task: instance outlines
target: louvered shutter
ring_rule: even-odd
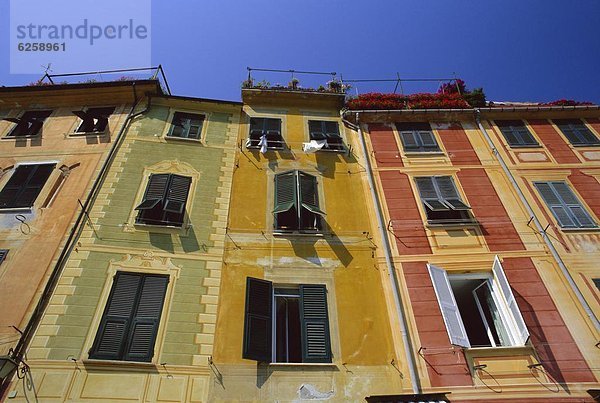
[[[451,343],[457,345],[464,347],[470,347],[470,343],[457,305],[445,270],[436,267],[432,265],[428,264],[428,268],[429,272],[442,314]]]
[[[72,113],[80,119],[82,120],[81,124],[79,126],[76,131],[82,133],[87,132],[91,132],[94,130],[95,124],[93,116],[92,116],[85,111],[81,110],[77,111],[72,111]]]
[[[166,211],[180,214],[184,211],[191,183],[191,178],[189,177],[177,175],[172,175],[167,193],[164,209]]]
[[[246,298],[244,330],[243,358],[264,362],[271,362],[272,354],[272,316],[273,288],[271,282],[264,280],[248,277],[246,285]]]
[[[126,351],[124,355],[124,360],[129,361],[151,362],[153,355],[155,342],[156,338],[168,282],[168,276],[148,276],[144,276],[139,297],[136,311],[132,319]]]
[[[514,320],[518,334],[519,339],[518,343],[523,346],[527,341],[529,337],[529,333],[520,311],[513,293],[507,280],[498,256],[496,254],[493,265],[493,271],[495,278],[504,297]]]
[[[267,146],[271,148],[276,147],[283,147],[283,139],[281,133],[281,119],[265,119],[265,127],[267,143]]]
[[[437,143],[435,139],[435,137],[431,131],[419,131],[418,134],[420,140],[425,151],[434,151],[439,149]]]
[[[264,123],[265,119],[263,118],[251,118],[250,121],[250,138],[254,140],[259,140],[260,138],[263,134]],[[257,144],[252,144],[255,145]]]
[[[8,249],[0,249],[0,263],[2,263],[5,259],[9,251]]]
[[[88,113],[95,119],[94,132],[103,132],[108,124],[108,120],[111,114],[114,113],[115,107],[104,107],[102,108],[89,108]]]
[[[552,182],[551,185],[554,189],[567,208],[575,219],[578,227],[587,228],[597,227],[595,223],[582,205],[577,197],[565,182]]]
[[[309,128],[310,136],[311,140],[325,140],[326,138],[327,137],[322,124],[324,122],[320,121],[317,121],[309,120]]]
[[[122,358],[134,308],[142,277],[136,274],[123,273],[119,272],[115,276],[113,285],[110,296],[101,321],[99,329],[90,354],[90,358],[97,359],[103,359],[118,360]]]
[[[308,363],[323,362],[331,362],[332,357],[330,343],[330,337],[327,304],[327,291],[325,285],[300,285],[301,305],[300,310],[302,333],[302,362]]]
[[[164,198],[166,193],[169,180],[169,174],[152,174],[149,178],[148,183],[144,197],[143,201],[136,208],[136,210],[149,210],[153,208],[159,204]]]
[[[595,145],[600,143],[599,139],[582,123],[578,123],[575,128],[578,132],[584,143],[588,145]]]
[[[177,112],[173,114],[173,117],[169,136],[174,137],[187,137],[187,134],[184,125],[184,120],[181,113]]]
[[[416,180],[417,185],[421,199],[425,206],[432,211],[445,211],[449,209],[440,199],[436,191],[433,181],[434,177],[417,177]]]
[[[536,182],[534,184],[548,207],[552,212],[559,224],[563,228],[573,228],[577,226],[575,222],[570,215],[566,207],[563,203],[558,194],[555,193],[551,182]]]
[[[415,132],[409,131],[404,131],[400,133],[400,134],[404,149],[407,151],[416,151],[419,149],[419,145],[417,140],[416,137]]]
[[[311,175],[302,172],[298,172],[299,177],[300,189],[300,200],[301,206],[313,213],[323,216],[326,214],[319,208],[319,201],[317,187],[317,178]]]
[[[32,165],[21,165],[16,168],[14,173],[0,193],[0,208],[19,208],[32,207],[37,197],[54,169],[55,164]]]
[[[501,126],[500,129],[510,146],[517,146],[522,144],[519,137],[517,135],[513,129],[513,127],[509,125],[510,126]]]
[[[452,177],[448,176],[444,176],[442,177],[435,177],[434,180],[435,180],[441,196],[444,202],[450,206],[454,210],[467,210],[471,208],[462,201],[460,196],[453,181]]]
[[[273,212],[275,214],[284,212],[289,210],[297,204],[297,191],[296,176],[294,171],[287,172],[275,175],[275,204]]]

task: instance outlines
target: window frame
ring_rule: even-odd
[[[598,221],[590,212],[588,206],[583,203],[581,199],[573,190],[569,183],[565,180],[560,181],[556,180],[551,180],[549,181],[534,181],[533,184],[541,200],[551,214],[555,221],[562,230],[594,230],[599,228]],[[555,185],[563,185],[570,193],[570,195],[579,203],[567,203],[564,199],[560,192],[556,189]],[[541,184],[548,186],[553,195],[559,202],[558,204],[550,203],[545,197],[540,189]],[[577,225],[571,226],[564,226],[561,224],[561,220],[555,211],[555,208],[562,208],[570,221]],[[573,208],[580,208],[584,215],[589,219],[593,226],[583,226],[580,221],[580,220],[572,211]]]
[[[504,272],[498,255],[496,255],[492,264],[491,271],[482,271],[475,273],[451,273],[440,267],[428,263],[427,266],[449,339],[451,344],[470,349],[510,347],[522,347],[527,345],[530,335],[509,283]],[[450,278],[461,279],[484,280],[488,285],[504,326],[507,331],[511,344],[507,346],[501,345],[497,347],[489,331],[488,336],[491,346],[472,347],[450,282]],[[484,324],[487,322],[476,298],[475,302]],[[453,324],[459,327],[452,329]],[[444,295],[449,293],[450,298]]]
[[[600,147],[600,139],[597,134],[592,131],[582,119],[552,119],[551,121],[572,147]],[[573,142],[573,138],[569,137],[562,128],[568,125],[568,128],[578,140],[577,142]],[[581,129],[588,134],[595,138],[595,142],[587,142],[585,139],[585,135],[580,132]],[[576,120],[580,123],[575,123]]]
[[[298,169],[276,172],[273,177],[273,208],[271,212],[273,233],[282,235],[289,234],[321,234],[325,232],[326,226],[324,203],[321,181],[318,176],[309,173]],[[282,214],[288,212],[291,208],[296,208],[297,220],[297,228],[293,229],[279,228],[278,223],[277,214]],[[282,196],[293,197],[293,200],[279,200],[282,195],[278,191],[281,185],[278,184],[279,179],[291,174],[294,178],[294,184],[293,195],[285,194]],[[301,177],[308,177],[313,179],[315,196],[312,201],[304,200],[302,189]],[[318,221],[317,228],[301,228],[303,214],[313,215]],[[280,208],[284,208],[282,211],[276,211]],[[288,205],[287,209],[284,205]]]
[[[6,135],[3,136],[2,139],[12,140],[14,139],[18,139],[37,138],[42,136],[43,130],[47,120],[49,118],[54,114],[54,110],[46,109],[29,109],[23,111],[17,118],[9,117],[5,117],[1,119],[12,123],[12,127],[10,127]],[[35,134],[19,135],[15,135],[14,132],[18,129],[20,124],[20,120],[28,113],[35,113],[39,113],[43,112],[47,112],[47,116],[44,117],[40,126]]]
[[[337,130],[337,137],[339,137],[339,149],[332,149],[330,145],[328,144],[317,151],[320,152],[347,153],[349,149],[342,134],[343,128],[344,126],[338,120],[332,119],[323,118],[315,116],[306,117],[306,125],[308,137],[308,142],[313,141],[326,140],[330,137],[327,133],[327,129],[326,127],[327,123],[332,123],[336,124]],[[323,135],[326,138],[318,139],[312,137],[313,133],[311,130],[311,122],[313,123],[320,122]]]
[[[195,142],[204,143],[205,141],[206,128],[208,124],[208,120],[209,116],[207,113],[199,111],[181,110],[174,110],[169,115],[167,129],[164,135],[164,138],[170,140],[177,140]],[[177,136],[172,135],[175,127],[174,122],[175,119],[178,114],[189,115],[196,115],[202,117],[200,126],[198,134],[198,138],[183,137]]]
[[[398,137],[405,155],[436,155],[444,153],[432,127],[428,121],[426,122],[394,122],[394,127],[398,134]],[[428,147],[423,140],[423,133],[430,135],[434,144]],[[415,142],[416,147],[409,146],[405,140],[405,135],[410,134]],[[401,128],[403,124],[406,128]]]
[[[22,162],[15,165],[9,174],[5,175],[6,179],[1,182],[0,195],[4,191],[19,168],[27,166],[33,166],[51,165],[52,167],[43,184],[40,186],[38,191],[30,206],[18,206],[0,207],[0,212],[5,211],[30,211],[35,208],[38,201],[42,196],[46,196],[48,184],[54,180],[57,169],[58,161],[40,161],[38,162]],[[30,173],[27,178],[27,182],[21,184],[20,189],[15,197],[23,193],[24,185],[29,183],[29,181],[32,177],[32,173]]]
[[[117,110],[117,106],[108,105],[106,106],[85,106],[82,110],[78,111],[72,111],[73,115],[75,115],[78,119],[72,132],[69,136],[72,137],[99,136],[104,135],[110,132],[110,119],[112,115],[114,115]],[[113,109],[111,113],[107,117],[107,121],[105,126],[102,131],[78,131],[84,125],[84,120],[77,113],[81,112],[86,115],[90,110],[97,109],[109,109],[109,107]]]
[[[274,130],[267,130],[267,121],[274,120],[279,122],[279,130],[278,130],[281,140],[267,140],[267,150],[284,150],[288,147],[283,134],[284,131],[285,121],[282,117],[262,116],[249,116],[248,125],[248,135],[246,138],[245,145],[247,149],[260,149],[260,139],[262,136],[266,136],[269,131],[276,131]],[[259,119],[263,120],[261,132],[262,133],[258,144],[254,145],[251,143],[258,140],[251,138],[252,128],[252,123],[253,119]],[[278,146],[269,146],[268,143],[270,142],[277,142],[282,143]]]
[[[520,119],[511,120],[509,119],[494,120],[494,123],[499,130],[506,142],[510,148],[542,148],[542,146],[533,133],[529,128],[524,120]],[[514,145],[510,140],[507,131],[511,133],[518,142]],[[529,142],[525,141],[523,131],[525,131],[531,139]],[[517,125],[507,124],[507,122],[515,123],[520,121],[522,125]],[[521,127],[524,130],[520,130]]]
[[[161,228],[169,228],[182,229],[187,225],[188,208],[192,194],[194,178],[192,176],[182,175],[178,173],[164,172],[151,172],[146,178],[144,190],[141,199],[134,209],[138,211],[134,216],[134,226],[145,226]],[[190,181],[187,186],[187,193],[182,208],[181,215],[181,225],[176,225],[171,221],[164,221],[164,223],[156,223],[142,222],[143,211],[155,209],[158,205],[163,205],[162,210],[163,219],[169,213],[176,213],[173,211],[166,210],[169,196],[172,190],[171,186],[175,177],[185,178]],[[154,176],[159,176],[162,175],[167,175],[167,182],[164,186],[164,190],[161,199],[155,198],[147,198],[149,191],[150,182]],[[148,201],[155,201],[155,204],[150,207],[138,208]]]
[[[327,284],[323,283],[302,284],[276,283],[268,280],[250,277],[246,277],[246,290],[242,358],[273,364],[295,365],[316,364],[332,364],[333,360],[332,344],[331,307],[329,299],[329,288]],[[277,289],[291,289],[298,290],[300,327],[301,351],[301,362],[277,361],[276,306]],[[314,328],[320,325],[323,337],[319,340],[313,339],[318,336],[319,330],[311,338],[307,335],[309,322]],[[311,353],[308,339],[322,343],[316,356]],[[305,298],[311,298],[311,308],[308,312],[304,312],[304,302]],[[257,338],[262,335],[266,338],[261,345],[257,346]],[[321,302],[321,312],[314,306]],[[262,351],[252,350],[259,347]]]
[[[476,224],[477,222],[472,213],[471,208],[459,190],[453,175],[434,175],[432,176],[415,176],[414,181],[416,192],[424,212],[427,223],[430,225],[440,226],[453,225]],[[438,182],[438,178],[448,178],[453,188],[453,191],[456,197],[445,198]],[[423,197],[423,192],[419,184],[419,179],[430,179],[437,197]],[[452,212],[454,211],[458,212],[463,218],[430,218],[429,212],[435,213],[438,212]],[[435,200],[439,203],[438,208],[434,207],[431,203]],[[453,202],[449,202],[451,199]]]

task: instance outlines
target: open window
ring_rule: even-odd
[[[397,122],[396,127],[400,135],[403,146],[405,152],[439,152],[440,148],[428,122]]]
[[[287,286],[280,287],[274,286],[270,281],[247,277],[244,332],[243,358],[264,362],[301,363],[330,363],[332,359],[327,302],[327,291],[325,285],[305,284],[291,287]]]
[[[187,201],[192,178],[174,174],[152,174],[149,178],[143,200],[136,208],[139,212],[135,222],[141,224],[171,226],[181,227],[184,221]]]
[[[517,304],[498,257],[496,255],[491,272],[479,274],[460,274],[450,275],[444,270],[432,265],[428,265],[429,271],[449,337],[452,344],[467,347],[481,347],[524,346],[530,336]]]
[[[538,147],[539,145],[522,120],[500,120],[494,121],[511,147]]]
[[[24,164],[16,167],[14,172],[4,187],[0,192],[0,209],[19,208],[31,208],[40,193],[55,167],[55,164]]]
[[[6,118],[2,119],[16,124],[7,136],[8,137],[27,137],[39,135],[42,129],[44,121],[51,115],[52,111],[50,110],[38,110],[34,111],[26,111],[18,118]]]
[[[432,177],[417,177],[416,182],[419,192],[421,200],[426,212],[428,222],[432,224],[446,224],[472,222],[473,220],[469,212],[470,207],[462,201],[451,176],[434,176]]]
[[[308,120],[310,140],[319,143],[325,141],[320,150],[324,150],[340,152],[347,151],[340,134],[338,122],[332,121]]]
[[[596,228],[597,225],[588,212],[570,188],[566,182],[562,181],[553,181],[551,182],[535,182],[534,185],[557,221],[562,228]]]
[[[281,119],[271,118],[254,118],[250,118],[250,130],[249,137],[246,143],[247,148],[260,148],[265,140],[267,149],[283,149],[285,144],[281,132]]]
[[[555,119],[554,122],[573,146],[595,146],[600,145],[600,141],[596,136],[580,119]]]
[[[325,214],[319,207],[318,185],[316,177],[303,172],[294,170],[275,175],[275,179],[274,224],[275,230],[286,231],[321,231],[323,227],[322,221]]]
[[[168,282],[168,276],[121,272],[116,273],[110,295],[100,323],[96,337],[90,352],[90,359],[96,359],[147,362],[152,360],[159,325]]]
[[[205,118],[205,116],[201,114],[196,114],[180,112],[175,112],[173,116],[171,127],[166,137],[190,139],[199,140],[201,137],[202,129]]]
[[[115,107],[96,107],[92,108],[88,108],[85,110],[73,111],[71,112],[82,120],[75,132],[79,134],[94,133],[92,134],[104,133],[108,126],[108,122],[111,115],[114,113]]]

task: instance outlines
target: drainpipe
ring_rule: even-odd
[[[592,323],[597,331],[600,331],[600,323],[582,294],[555,247],[534,212],[517,182],[495,146],[486,130],[482,125],[480,117],[481,113],[479,109],[475,109],[475,115],[476,121],[480,130],[483,134],[489,146],[499,162],[502,168],[518,195],[522,203],[535,224],[537,230],[541,235],[552,255],[557,262],[563,274]]]
[[[18,363],[20,363],[48,304],[65,265],[83,229],[82,222],[88,209],[94,202],[103,183],[114,158],[125,137],[125,131],[132,119],[146,112],[150,107],[150,101],[151,95],[148,95],[148,103],[144,110],[133,113],[139,102],[134,81],[132,88],[134,101],[132,106],[100,170],[99,174],[96,178],[88,195],[82,209],[70,231],[69,236],[45,287],[43,292],[12,354],[12,358]],[[14,375],[16,369],[3,380],[0,386],[0,401],[6,393]]]
[[[416,394],[421,394],[421,388],[420,381],[416,365],[416,358],[413,351],[410,335],[408,331],[408,325],[404,311],[404,305],[401,296],[401,287],[392,258],[392,254],[381,207],[380,200],[374,181],[371,165],[363,133],[360,126],[359,113],[356,113],[356,125],[366,166],[367,177],[376,213],[379,229],[383,244],[383,249],[393,293],[394,300],[400,324],[400,329],[405,350],[405,354],[408,359],[408,365],[413,393]]]

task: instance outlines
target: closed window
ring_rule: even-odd
[[[519,120],[500,120],[495,122],[511,147],[527,147],[540,146],[525,125],[523,121]]]
[[[291,231],[300,231],[304,230],[313,231],[320,231],[322,228],[322,219],[325,214],[319,207],[318,185],[317,178],[301,171],[290,171],[275,175],[274,225],[276,230]]]
[[[469,222],[473,220],[469,213],[470,207],[463,202],[456,188],[452,177],[448,176],[436,176],[432,177],[417,177],[416,182],[419,192],[421,200],[426,212],[427,218],[430,223],[438,223]]]
[[[583,146],[600,145],[600,141],[580,119],[557,119],[553,121],[567,138],[572,145],[577,146]]]
[[[435,152],[440,151],[438,144],[429,124],[426,122],[398,122],[396,126],[400,136],[403,146],[405,152]]]
[[[136,208],[139,212],[135,223],[142,224],[172,226],[182,227],[185,215],[187,200],[192,178],[174,174],[152,174],[149,178],[143,200]]]
[[[77,133],[103,133],[107,128],[110,115],[114,113],[115,107],[98,107],[94,108],[89,108],[85,110],[75,111],[71,112],[81,119],[81,122],[76,130]]]
[[[249,137],[246,143],[247,148],[261,148],[265,142],[266,144],[266,148],[271,149],[281,149],[285,146],[281,132],[281,119],[267,118],[250,118],[250,130]]]
[[[571,190],[566,182],[562,181],[555,181],[553,182],[534,182],[535,186],[557,221],[562,228],[595,228],[597,225],[575,194]]]
[[[200,139],[205,116],[200,114],[196,114],[179,112],[175,112],[173,116],[171,127],[167,136],[170,137],[192,139]]]
[[[312,141],[320,142],[325,141],[325,142],[320,150],[341,151],[345,151],[343,140],[340,134],[338,122],[330,121],[308,120],[310,139]]]
[[[18,118],[4,118],[4,120],[17,124],[6,137],[14,137],[35,136],[40,134],[45,119],[51,115],[52,111],[48,110],[44,110],[42,111],[26,111]]]
[[[429,271],[449,337],[452,344],[467,347],[484,347],[521,346],[525,344],[530,336],[498,257],[496,255],[491,273],[482,273],[482,275],[453,275],[438,267],[428,265]]]
[[[325,285],[307,284],[290,287],[277,287],[268,281],[247,277],[244,334],[243,358],[264,362],[305,363],[328,363],[332,360],[327,303],[327,291]]]
[[[27,164],[18,166],[0,193],[0,208],[25,208],[32,207],[54,168],[56,164]]]
[[[96,337],[90,352],[90,358],[95,359],[150,362],[152,359],[166,291],[168,282],[168,276],[118,272],[115,276],[110,295],[102,317]]]

